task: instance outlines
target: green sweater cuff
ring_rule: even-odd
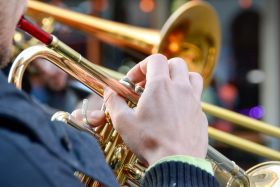
[[[173,161],[177,161],[189,164],[197,167],[207,172],[212,175],[213,175],[213,171],[212,166],[210,162],[204,159],[198,158],[193,157],[184,155],[174,155],[172,156],[168,156],[161,159],[156,162],[148,168],[148,170],[153,167],[161,163],[166,162]]]

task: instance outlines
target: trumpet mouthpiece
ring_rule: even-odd
[[[48,45],[52,42],[53,38],[52,35],[46,32],[37,26],[31,23],[23,16],[22,16],[17,25],[17,29],[18,28],[26,32],[40,41],[45,44]]]

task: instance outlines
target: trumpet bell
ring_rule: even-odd
[[[273,187],[280,186],[280,175],[279,177],[280,171],[280,162],[276,161],[268,161],[270,162],[265,162],[257,165],[251,168],[247,171],[246,172],[250,182],[250,187]]]
[[[280,186],[280,162],[278,161],[267,161],[269,162],[264,162],[253,167],[247,170],[244,174],[240,175],[238,174],[238,170],[237,170],[233,167],[230,172],[231,173],[227,173],[230,171],[225,171],[221,166],[220,168],[218,163],[213,164],[213,162],[212,162],[215,175],[216,178],[221,186],[230,187],[276,187]]]

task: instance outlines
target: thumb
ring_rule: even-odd
[[[88,122],[91,127],[96,127],[102,125],[103,125],[107,122],[106,121],[105,115],[103,111],[95,110],[91,111],[87,111],[86,113],[86,117]],[[83,121],[84,116],[83,116],[81,108],[76,110],[71,113],[71,114],[75,119],[76,120],[80,122],[84,122]]]
[[[132,124],[132,122],[131,121],[134,114],[134,110],[128,106],[127,102],[120,96],[115,92],[109,88],[106,88],[104,91],[104,101],[106,108],[106,109],[109,113],[114,127],[120,134],[124,133],[130,128],[126,128],[127,126]]]

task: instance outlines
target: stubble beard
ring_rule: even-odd
[[[0,29],[0,68],[2,68],[6,66],[9,63],[11,55],[12,39],[13,36],[11,26],[7,21],[6,16],[5,18],[3,11],[0,15],[0,23],[2,26]]]
[[[16,28],[16,24],[22,14],[27,2],[26,0],[25,1],[21,0],[10,0],[8,1],[0,0],[0,9],[1,7],[0,16],[0,23],[1,27],[0,28],[0,68],[2,68],[6,66],[11,60],[12,54],[12,39]]]
[[[6,45],[2,43],[0,43],[0,69],[6,67],[9,63],[11,60],[11,47]]]

